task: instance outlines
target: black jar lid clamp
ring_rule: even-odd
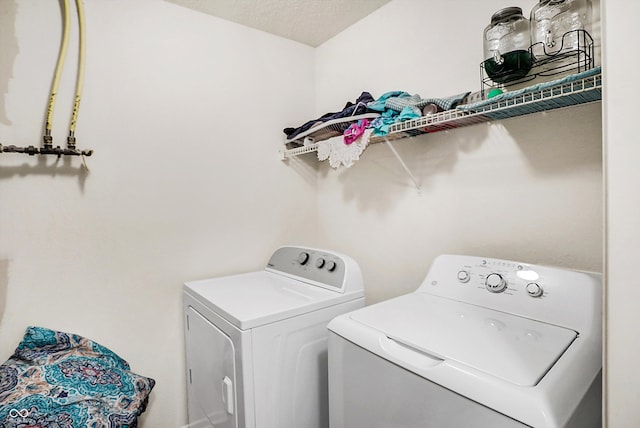
[[[491,20],[491,24],[493,25],[500,22],[506,21],[512,17],[522,16],[522,9],[519,7],[507,7],[496,12],[492,15]]]

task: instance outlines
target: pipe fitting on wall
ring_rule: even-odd
[[[43,137],[43,142],[44,148],[49,149],[53,147],[53,138],[47,131]]]
[[[72,132],[71,132],[67,138],[67,148],[72,150],[76,148],[76,139]]]
[[[64,149],[59,146],[55,147],[41,147],[41,148],[33,146],[22,147],[11,145],[6,146],[0,144],[0,153],[25,153],[31,155],[54,155],[58,157],[65,156],[90,156],[93,154],[93,150],[79,150],[75,148],[68,148]]]

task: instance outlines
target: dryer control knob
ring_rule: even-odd
[[[301,252],[299,255],[297,260],[299,264],[304,265],[308,262],[310,257],[309,253],[305,252]]]
[[[540,297],[543,295],[544,291],[543,289],[539,284],[535,283],[530,283],[526,285],[526,290],[529,296],[534,297]]]
[[[316,267],[320,269],[321,268],[325,265],[325,259],[323,258],[318,258],[316,261]]]
[[[485,284],[486,288],[490,291],[495,293],[499,293],[505,291],[507,287],[507,283],[501,275],[497,273],[491,273],[486,277]]]
[[[470,278],[470,276],[469,272],[464,270],[460,270],[457,275],[457,278],[460,282],[465,283],[469,282]]]
[[[337,267],[337,263],[333,261],[328,261],[326,264],[326,269],[330,272],[334,272]]]

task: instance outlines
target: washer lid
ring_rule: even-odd
[[[577,336],[575,331],[517,316],[422,293],[414,293],[354,311],[350,317],[354,320],[377,330],[401,344],[435,356],[444,360],[456,362],[515,384],[525,386],[535,386],[561,356]]]
[[[248,273],[189,282],[185,283],[184,290],[193,295],[204,305],[236,326],[243,330],[270,323],[365,296],[363,290],[341,294],[275,273],[266,271]]]

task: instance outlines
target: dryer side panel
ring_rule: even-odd
[[[187,325],[186,330],[188,401],[189,427],[194,428],[237,428],[237,404],[235,358],[235,351],[233,341],[192,307],[187,307],[185,312]]]
[[[327,338],[328,334],[327,325],[330,320],[339,315],[364,306],[364,297],[280,321],[253,329],[253,337],[256,427],[265,428],[329,428],[328,395]]]

